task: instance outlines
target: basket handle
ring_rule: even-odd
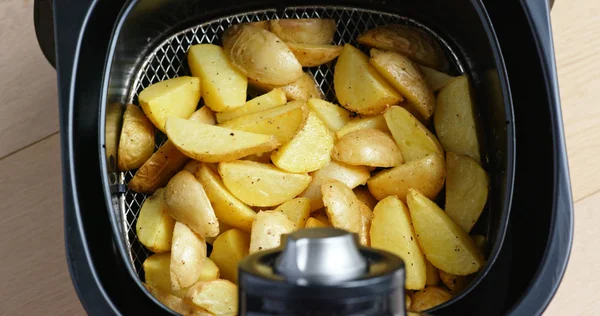
[[[54,29],[53,6],[53,0],[34,0],[34,23],[35,31],[38,43],[45,57],[54,69],[56,66],[56,57],[55,46]]]

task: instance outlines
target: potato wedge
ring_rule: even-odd
[[[404,260],[406,272],[406,277],[405,288],[412,290],[419,290],[424,288],[426,283],[426,259],[419,245],[411,219],[409,211],[402,201],[395,196],[389,196],[379,202],[373,212],[373,218],[371,223],[370,236],[371,247],[388,251],[397,255]]]
[[[437,98],[437,103],[434,118],[434,124],[437,135],[445,151],[450,151],[469,156],[481,164],[480,142],[478,132],[479,127],[478,116],[476,112],[474,100],[468,76],[464,75],[456,78],[439,91]]]
[[[376,205],[379,201],[373,197],[366,186],[359,186],[355,188],[354,187],[353,191],[358,199],[368,207],[372,210]]]
[[[128,104],[123,115],[123,121],[118,149],[118,153],[117,157],[119,170],[126,171],[139,168],[152,156],[155,146],[155,136],[154,125],[148,119],[140,108],[132,104]]]
[[[171,287],[170,268],[170,261],[171,255],[169,251],[168,253],[153,254],[144,260],[142,267],[144,271],[145,279],[145,283],[162,291],[167,292],[178,297],[183,297],[185,294],[185,290],[174,291]]]
[[[412,295],[411,300],[411,310],[414,312],[422,312],[446,302],[451,299],[452,299],[453,295],[447,291],[440,287],[436,286],[429,286],[422,290],[416,292]]]
[[[332,160],[328,165],[312,173],[312,180],[304,192],[299,196],[308,198],[311,203],[311,211],[316,211],[324,206],[322,198],[321,185],[329,180],[336,180],[341,182],[351,189],[366,183],[370,176],[369,168],[362,166],[352,166],[341,163]]]
[[[439,156],[435,154],[430,154],[424,158],[406,163],[393,168],[382,171],[369,179],[367,183],[369,190],[376,199],[381,200],[386,197],[392,195],[398,196],[404,202],[406,198],[409,188],[414,188],[418,189],[428,197],[434,199],[444,186],[445,175],[444,160]]]
[[[312,98],[308,100],[307,104],[310,110],[315,113],[318,117],[331,131],[336,132],[349,122],[350,118],[350,112],[343,108],[339,106],[329,102],[319,99]]]
[[[263,29],[247,24],[234,25],[226,29],[223,35],[223,49],[228,56],[232,64],[238,68],[242,73],[248,77],[263,83],[275,85],[285,85],[293,82],[299,79],[302,74],[302,67],[294,55],[284,42],[274,34]]]
[[[334,34],[336,30],[336,20],[315,18],[313,19],[274,19],[269,21],[269,29],[282,40],[289,43],[318,44],[328,44],[332,42]]]
[[[202,265],[207,254],[207,246],[204,238],[194,232],[188,227],[180,222],[176,222],[174,227],[171,253],[170,270],[171,288],[175,291],[191,286],[199,279],[202,269]]]
[[[238,267],[238,262],[248,254],[250,239],[250,235],[240,230],[234,228],[226,231],[219,235],[213,244],[213,248],[209,258],[216,264],[219,269],[221,278],[237,283]]]
[[[433,92],[437,92],[438,91],[455,78],[455,77],[451,76],[447,74],[425,66],[420,65],[421,70],[424,75],[425,80],[428,85]]]
[[[397,52],[407,56],[418,63],[443,71],[447,69],[449,64],[443,50],[437,41],[429,34],[413,26],[396,24],[389,24],[377,27],[366,32],[360,35],[357,39],[359,43],[370,47]]]
[[[377,129],[381,131],[387,133],[391,133],[383,116],[384,115],[376,115],[374,116],[359,117],[351,120],[340,129],[337,131],[336,136],[340,138],[349,133],[357,130],[366,129]]]
[[[290,172],[299,173],[311,172],[319,169],[328,164],[331,160],[331,152],[334,145],[334,135],[314,113],[310,112],[306,120],[306,124],[300,129],[293,139],[282,146],[274,150],[271,156],[272,163],[279,168]]]
[[[361,216],[361,227],[359,233],[359,239],[361,244],[365,246],[370,246],[370,229],[373,216],[372,210],[365,204],[359,200],[359,204]]]
[[[249,233],[251,231],[252,223],[256,214],[252,209],[238,199],[228,191],[217,172],[205,164],[203,164],[195,175],[202,185],[209,199],[217,217],[221,222]],[[221,232],[225,231],[223,228]]]
[[[238,289],[235,284],[227,280],[213,280],[211,281],[199,282],[189,289],[186,295],[186,299],[190,301],[195,305],[206,310],[214,315],[223,315],[232,316],[237,315],[238,309]]]
[[[327,223],[325,223],[313,217],[309,217],[311,218],[308,218],[306,223],[305,228],[314,228],[325,227],[329,227],[331,226]]]
[[[442,157],[444,156],[444,152],[438,140],[427,128],[405,109],[401,107],[395,106],[389,109],[384,113],[384,117],[393,137],[401,152],[404,160],[407,162],[420,159],[432,153],[434,153]]]
[[[427,260],[425,260],[426,266],[426,280],[425,284],[428,286],[437,285],[439,284],[440,280],[439,270],[432,264]]]
[[[322,92],[311,74],[306,72],[303,72],[299,79],[289,84],[278,86],[266,84],[249,78],[249,85],[258,91],[265,92],[271,91],[278,88],[284,91],[286,96],[289,101],[298,100],[305,101],[312,98],[324,99],[324,97]]]
[[[337,60],[334,72],[334,89],[339,103],[345,108],[351,111],[367,115],[374,115],[382,113],[390,106],[400,103],[404,98],[394,90],[394,89],[374,68],[369,62],[368,57],[358,49],[349,44],[345,44],[342,52]]]
[[[220,274],[219,270],[217,266],[210,258],[206,257],[203,260],[200,275],[198,279],[200,281],[207,281],[214,280],[219,278]]]
[[[443,271],[439,269],[439,277],[444,285],[449,289],[451,293],[456,294],[460,293],[463,290],[468,287],[468,286],[473,279],[475,275],[461,276],[450,274]]]
[[[485,252],[485,249],[487,241],[485,237],[481,235],[477,234],[471,236],[477,247],[481,250],[482,253]]]
[[[202,97],[206,106],[217,112],[229,111],[243,106],[246,101],[248,84],[246,76],[231,64],[227,56],[221,47],[213,44],[198,44],[190,46],[187,56],[187,61],[193,76],[201,78],[202,92]]]
[[[272,135],[276,138],[279,143],[284,144],[292,139],[296,134],[304,125],[307,119],[308,113],[308,109],[303,101],[292,101],[287,104],[256,113],[243,116],[230,120],[219,125],[220,126],[226,128],[259,134]]]
[[[327,225],[328,226],[332,226],[331,222],[328,217],[325,207],[322,208],[312,213],[312,217]]]
[[[187,118],[196,110],[201,94],[201,83],[199,78],[186,76],[183,76],[158,82],[149,86],[139,93],[138,98],[141,107],[148,118],[154,125],[158,129],[165,133],[166,120],[170,116],[174,116],[180,118]]]
[[[257,214],[253,222],[249,249],[249,254],[250,254],[260,251],[267,250],[279,247],[281,239],[281,235],[291,233],[297,229],[296,225],[284,214],[278,211],[259,211]]]
[[[362,223],[360,207],[360,203],[350,188],[341,182],[336,180],[332,180],[322,184],[321,189],[323,196],[323,202],[326,208],[327,216],[333,225],[334,227],[344,229],[350,232],[356,233],[360,232]]]
[[[406,100],[408,105],[414,112],[418,113],[419,119],[423,122],[427,122],[433,114],[436,101],[432,91],[425,81],[424,76],[419,67],[419,66],[403,55],[394,52],[371,49],[371,55],[370,62],[375,68]]]
[[[299,197],[284,203],[275,209],[274,211],[282,212],[284,214],[293,222],[297,229],[304,228],[307,220],[310,216],[310,200],[307,198]]]
[[[232,162],[223,162],[219,164],[218,170],[225,186],[233,195],[248,205],[265,207],[278,205],[292,199],[305,190],[312,178],[307,174],[298,174],[286,172],[268,164],[263,164],[250,161],[239,160]]]
[[[170,117],[167,122],[167,135],[180,152],[191,158],[200,161],[209,162],[232,161],[251,154],[261,153],[276,148],[279,144],[273,135],[268,135],[252,133],[220,127],[196,122],[175,117]]]
[[[331,157],[336,160],[351,165],[360,165],[374,167],[394,167],[403,163],[403,161],[401,153],[391,136],[377,129],[363,129],[348,133],[338,140],[335,144],[331,153]]]
[[[171,244],[175,222],[174,219],[167,214],[166,205],[164,198],[164,189],[160,188],[154,194],[150,196],[143,202],[136,224],[136,234],[140,242],[148,249],[155,253],[167,252],[171,250]]]
[[[244,24],[249,24],[255,27],[256,27],[269,31],[270,26],[269,25],[269,21],[267,20],[262,20],[264,21],[247,22]]]
[[[405,295],[405,306],[407,311],[411,309],[410,308],[412,302],[410,296],[406,295]],[[411,314],[407,314],[407,316],[412,316]],[[410,313],[409,311],[408,313]],[[419,315],[418,313],[417,315]]]
[[[482,254],[469,235],[465,232],[442,210],[433,202],[417,190],[409,189],[408,195],[407,199],[417,238],[428,260],[437,268],[451,274],[460,275],[468,275],[476,272],[484,265],[484,259]]]
[[[248,101],[241,107],[231,111],[216,113],[216,119],[219,124],[239,117],[256,113],[270,109],[278,106],[283,105],[288,101],[284,91],[280,88],[276,88],[262,95],[256,97]]]
[[[313,67],[321,65],[327,63],[331,61],[339,56],[342,50],[342,46],[331,45],[309,44],[287,43],[288,48],[289,48],[303,67]]]
[[[159,301],[166,306],[176,312],[182,315],[207,316],[213,315],[206,310],[188,303],[180,297],[173,295],[168,292],[164,291],[146,283],[143,284],[149,292]]]
[[[177,221],[183,223],[200,236],[207,237],[212,237],[217,236],[219,232],[219,228],[217,219],[210,201],[207,196],[202,185],[198,182],[192,174],[187,171],[182,170],[171,179],[165,188],[164,196],[167,209],[167,213]]]
[[[445,205],[446,214],[466,232],[469,233],[477,221],[483,210],[487,201],[489,186],[489,177],[483,168],[474,160],[471,157],[450,152],[446,154],[446,165],[447,171]]]

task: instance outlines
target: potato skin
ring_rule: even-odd
[[[281,235],[290,233],[296,230],[296,225],[282,212],[276,210],[274,211],[262,211],[257,213],[253,221],[249,250],[249,254],[278,247],[281,241]]]
[[[155,143],[155,132],[153,123],[148,119],[140,108],[132,104],[128,104],[123,115],[123,122],[118,149],[118,168],[122,171],[126,171],[139,168],[151,157],[154,151]]]
[[[248,80],[250,86],[254,89],[263,92],[268,92],[278,88],[284,91],[286,96],[289,101],[298,100],[306,101],[312,98],[323,99],[324,97],[323,93],[317,85],[314,79],[310,73],[303,72],[299,79],[289,84],[280,86],[267,84],[250,78]]]
[[[313,67],[321,65],[329,62],[338,57],[342,50],[342,46],[328,45],[319,45],[303,44],[287,43],[288,46],[303,67]]]
[[[338,140],[333,148],[332,154],[332,158],[347,164],[354,165],[361,165],[373,167],[394,167],[403,163],[402,155],[394,141],[388,134],[376,129],[362,129],[347,134]]]
[[[436,286],[429,286],[424,289],[416,292],[412,295],[410,309],[414,312],[422,312],[429,309],[439,305],[451,299],[454,296],[447,291],[440,287]]]
[[[322,45],[331,43],[336,29],[336,21],[332,19],[275,19],[269,21],[269,27],[272,32],[284,41],[290,43],[294,43]]]
[[[170,267],[171,288],[175,291],[191,286],[197,281],[201,274],[204,260],[207,254],[207,248],[205,239],[180,222],[176,222],[173,233],[173,242],[171,250]]]

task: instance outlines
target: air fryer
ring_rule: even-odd
[[[116,172],[113,153],[116,143],[110,132],[120,124],[121,106],[133,100],[138,89],[156,76],[175,75],[175,67],[165,66],[162,73],[149,74],[148,69],[160,54],[177,53],[183,42],[168,39],[201,39],[201,35],[216,35],[227,23],[278,17],[296,17],[329,16],[343,20],[356,32],[383,22],[400,22],[418,25],[439,37],[455,60],[453,73],[468,73],[473,78],[479,109],[485,124],[486,149],[492,188],[481,229],[488,237],[487,264],[470,287],[451,301],[427,312],[433,315],[478,314],[493,315],[539,315],[549,303],[561,280],[570,252],[573,224],[573,213],[549,19],[550,4],[542,0],[513,1],[509,3],[489,0],[379,2],[375,1],[291,1],[284,3],[264,1],[223,1],[211,3],[185,0],[141,1],[36,1],[36,29],[41,46],[50,62],[55,63],[58,75],[65,213],[65,245],[73,282],[82,303],[90,314],[170,313],[141,286],[139,266],[145,254],[128,228],[132,225],[131,203],[142,202],[123,185],[127,175]],[[533,196],[531,189],[535,187],[538,192]]]

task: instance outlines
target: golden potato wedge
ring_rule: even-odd
[[[313,19],[276,19],[268,21],[270,30],[282,40],[288,43],[319,44],[328,44],[332,42],[336,27],[336,20],[315,18]]]
[[[281,89],[285,94],[289,102],[295,100],[305,101],[312,98],[323,99],[324,95],[315,81],[311,74],[307,72],[303,72],[299,79],[289,84],[279,86],[267,84],[249,78],[249,85],[256,90],[263,92],[268,92],[277,89]]]
[[[307,119],[308,113],[308,109],[303,101],[291,101],[284,105],[259,112],[239,117],[220,124],[219,126],[226,128],[259,134],[272,135],[276,138],[279,143],[284,144],[292,139],[296,134],[304,125]]]
[[[428,260],[437,268],[451,274],[460,275],[468,275],[476,272],[484,265],[484,259],[482,254],[469,235],[465,232],[442,210],[433,202],[417,190],[409,189],[407,199],[417,238]]]
[[[406,201],[406,197],[409,189],[414,188],[421,190],[427,197],[434,199],[444,186],[445,175],[444,160],[436,154],[430,154],[424,158],[406,163],[393,168],[381,171],[369,179],[367,183],[369,190],[374,197],[379,200],[391,195],[395,195],[403,201]]]
[[[310,216],[310,200],[307,198],[299,197],[284,203],[275,209],[274,211],[282,212],[284,214],[294,223],[297,229],[304,228],[307,220]]]
[[[461,276],[450,274],[443,271],[439,269],[439,277],[444,285],[449,289],[452,294],[457,294],[463,290],[468,287],[468,286],[474,278],[475,275]]]
[[[256,113],[270,109],[278,106],[283,105],[288,101],[284,91],[280,88],[276,88],[262,95],[256,97],[248,101],[241,107],[231,111],[216,113],[216,119],[219,124],[239,117]]]
[[[352,189],[358,186],[366,183],[370,176],[369,168],[362,166],[351,166],[335,161],[331,161],[328,165],[312,173],[312,180],[307,188],[300,196],[308,198],[311,203],[311,211],[316,211],[324,206],[322,198],[321,185],[329,180],[336,180],[341,182]]]
[[[406,295],[405,296],[405,304],[406,310],[410,310],[411,302],[412,304],[410,296]],[[407,316],[411,316],[410,314]]]
[[[388,251],[397,255],[402,258],[405,264],[406,274],[405,288],[412,290],[419,290],[424,288],[426,283],[426,260],[418,242],[408,208],[395,196],[389,196],[379,202],[373,212],[373,218],[371,223],[370,236],[371,247]]]
[[[334,72],[334,89],[338,100],[343,107],[351,111],[367,115],[374,115],[382,113],[390,106],[400,103],[404,98],[394,90],[394,89],[374,68],[369,62],[368,57],[358,49],[349,44],[345,44],[342,52],[337,60]]]
[[[165,80],[149,86],[139,93],[138,98],[141,107],[146,115],[156,128],[164,132],[167,118],[173,116],[180,118],[187,118],[196,110],[201,94],[201,84],[200,79],[196,77],[184,76]]]
[[[220,275],[219,270],[217,266],[210,258],[206,257],[205,257],[202,263],[202,265],[200,275],[198,279],[200,281],[208,281],[218,279]]]
[[[440,281],[440,277],[439,270],[432,264],[427,260],[425,260],[426,266],[426,281],[425,283],[427,286],[438,285]]]
[[[389,109],[384,113],[384,117],[394,139],[402,154],[404,161],[409,162],[415,160],[421,159],[429,154],[434,153],[442,157],[444,156],[444,152],[438,140],[427,128],[405,109],[401,107],[395,106]]]
[[[359,117],[351,120],[340,129],[337,131],[336,136],[340,138],[349,133],[357,130],[366,129],[377,129],[381,131],[387,133],[391,133],[383,116],[384,115],[376,115],[374,116]]]
[[[219,221],[219,226],[220,230],[219,234],[221,234],[225,232],[230,229],[235,228],[232,226],[227,224],[220,220]],[[218,236],[216,237],[205,237],[207,244],[213,245],[214,243],[214,242]],[[249,228],[247,232],[250,232],[251,228],[251,223],[250,225],[250,230]],[[252,215],[252,219],[253,221],[253,217]]]
[[[293,139],[282,146],[274,150],[271,156],[272,163],[279,168],[290,172],[299,173],[311,172],[319,169],[328,164],[331,160],[331,152],[334,145],[334,135],[318,117],[315,113],[310,112],[304,126],[298,132]]]
[[[209,258],[216,264],[219,269],[221,278],[237,283],[238,267],[238,262],[248,254],[250,239],[250,235],[240,230],[234,228],[226,231],[217,237],[213,244],[213,248]]]
[[[446,302],[451,299],[452,299],[453,295],[447,291],[440,287],[436,286],[429,286],[424,289],[416,292],[412,295],[411,300],[411,310],[414,312],[422,312]]]
[[[238,289],[235,284],[227,280],[220,280],[216,280],[199,282],[189,289],[186,295],[186,299],[190,301],[195,305],[206,310],[214,315],[223,315],[232,316],[237,315],[238,309]]]
[[[196,174],[196,173],[199,169],[202,163],[198,161],[194,160],[189,160],[184,166],[182,170],[188,171],[190,173],[194,175]]]
[[[268,152],[264,152],[264,153],[250,155],[242,158],[243,160],[247,160],[262,163],[269,164],[271,163],[271,159],[270,157],[272,153],[272,151]]]
[[[446,156],[446,165],[447,171],[445,205],[446,214],[466,232],[469,233],[477,221],[483,210],[487,201],[489,186],[489,177],[485,171],[475,160],[468,156],[457,154],[449,151]]]
[[[267,250],[279,247],[281,239],[281,235],[291,233],[297,229],[296,225],[284,214],[278,211],[259,211],[254,220],[250,239],[249,254],[250,254],[260,251]]]
[[[366,186],[359,186],[355,188],[354,187],[353,191],[358,199],[368,207],[372,210],[376,205],[379,201],[373,197]]]
[[[217,217],[221,222],[249,233],[251,231],[252,223],[256,214],[252,209],[238,199],[228,191],[217,172],[205,164],[203,164],[195,175],[202,185],[213,207],[215,213]],[[224,232],[224,227],[219,231]]]
[[[371,49],[370,62],[379,73],[408,101],[407,104],[414,112],[418,113],[422,122],[427,122],[433,114],[436,101],[432,91],[425,81],[424,76],[419,67],[419,66],[403,55],[393,52],[376,49]]]
[[[263,29],[247,24],[241,24],[239,25],[234,25],[226,29],[223,35],[223,48],[233,65],[237,67],[242,73],[248,77],[263,83],[275,85],[285,85],[293,82],[299,79],[302,74],[302,67],[294,55],[284,42],[274,34]]]
[[[371,209],[365,204],[359,200],[359,204],[361,216],[361,225],[359,233],[359,239],[361,244],[365,246],[370,246],[370,232],[371,222],[373,217],[373,213]]]
[[[171,250],[171,242],[173,235],[173,231],[175,223],[174,219],[167,214],[166,205],[164,198],[164,189],[160,188],[154,194],[150,196],[143,202],[136,224],[136,234],[140,242],[148,249],[155,253],[167,252]]]
[[[118,149],[118,153],[117,157],[119,170],[126,171],[139,168],[151,157],[154,151],[155,143],[155,136],[154,125],[148,119],[140,108],[132,104],[128,104],[123,115],[123,121]]]
[[[175,175],[169,182],[165,188],[164,195],[167,213],[177,221],[183,223],[200,236],[207,237],[213,237],[219,235],[219,228],[217,219],[210,201],[207,196],[202,185],[196,179],[189,171],[182,170]]]
[[[370,30],[360,35],[357,39],[359,43],[370,47],[397,52],[407,56],[418,63],[440,70],[446,70],[449,64],[443,50],[437,41],[429,34],[413,26],[396,24],[386,24]]]
[[[304,67],[313,67],[321,65],[327,63],[331,61],[339,56],[342,50],[342,46],[330,45],[310,44],[288,43],[287,44],[289,48],[295,56],[300,64]]]
[[[325,223],[313,217],[309,217],[311,218],[308,218],[306,223],[305,228],[314,228],[325,227],[329,227],[331,226],[327,223]]]
[[[310,110],[315,113],[318,117],[331,131],[336,132],[349,122],[350,118],[350,112],[343,108],[339,106],[329,102],[319,99],[312,98],[308,100],[307,104]]]
[[[191,158],[200,161],[209,162],[232,161],[248,155],[269,151],[277,147],[279,144],[276,138],[272,135],[268,135],[252,133],[216,126],[200,123],[175,117],[170,117],[167,121],[167,135],[180,152]]]
[[[420,65],[421,70],[424,75],[425,80],[428,85],[433,92],[437,92],[438,91],[455,78],[455,77],[451,76],[447,74],[425,66]]]
[[[374,167],[394,167],[403,163],[403,161],[401,153],[391,136],[377,129],[362,129],[346,134],[336,142],[331,153],[331,157],[336,160],[351,165],[360,165]]]
[[[487,243],[486,237],[483,236],[478,234],[474,234],[476,235],[472,235],[471,237],[475,243],[477,247],[481,250],[482,253],[485,252],[486,243]]]
[[[350,232],[359,233],[361,229],[361,218],[360,203],[350,188],[341,182],[335,180],[331,180],[321,185],[321,189],[323,196],[323,202],[326,208],[327,216],[333,225],[334,227],[344,229]]]
[[[311,180],[311,176],[307,174],[302,174],[290,173],[277,168],[272,165],[253,162],[251,161],[240,160],[232,162],[223,162],[219,164],[218,170],[225,186],[233,195],[248,205],[265,207],[278,205],[292,199],[305,190]]]
[[[479,127],[478,116],[476,112],[474,100],[470,83],[466,74],[453,80],[440,90],[437,97],[437,103],[434,115],[434,124],[437,135],[445,151],[450,151],[469,156],[481,164],[480,142],[478,132]]]
[[[231,64],[227,56],[221,47],[213,44],[198,44],[190,46],[187,56],[187,61],[193,76],[201,78],[202,92],[202,97],[206,106],[217,112],[229,111],[243,106],[246,101],[248,84],[246,76]]]
[[[168,292],[164,291],[146,283],[143,284],[149,292],[159,301],[169,308],[178,313],[182,315],[206,316],[210,316],[214,315],[204,309],[190,304],[181,298],[173,295]]]
[[[185,290],[173,291],[171,287],[170,268],[170,261],[171,255],[169,251],[168,253],[153,254],[144,260],[142,267],[145,275],[145,283],[162,291],[169,293],[178,297],[183,297],[185,294]]]
[[[216,120],[215,113],[209,107],[203,106],[201,108],[197,110],[188,118],[189,120],[205,124],[214,125],[216,124]]]
[[[176,222],[174,227],[171,253],[170,270],[171,288],[175,291],[191,286],[198,280],[201,274],[202,265],[207,254],[207,246],[204,238],[194,232],[188,227],[180,222]]]
[[[331,222],[328,217],[325,207],[322,208],[312,213],[312,217],[327,225],[328,226],[332,226]]]

